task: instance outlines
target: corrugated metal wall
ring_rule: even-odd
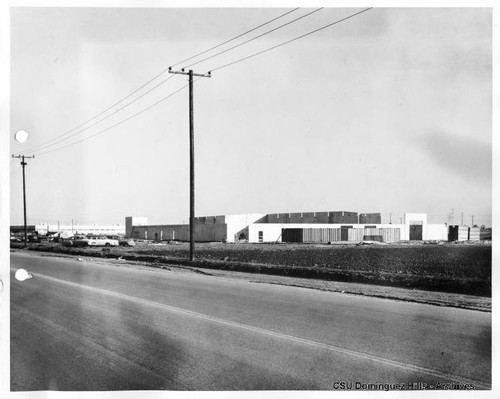
[[[380,228],[365,228],[364,231],[364,235],[369,236],[377,236],[381,235]]]
[[[466,226],[449,226],[448,235],[448,241],[465,241],[469,240],[469,228]]]
[[[325,243],[337,241],[340,241],[340,229],[336,228],[307,228],[303,230],[303,242],[318,243]]]
[[[400,241],[400,228],[368,228],[370,229],[360,228],[344,227],[342,228],[290,228],[282,229],[282,242],[299,243],[323,243],[343,241],[352,242],[360,242],[364,240],[390,242],[395,242]]]
[[[401,240],[401,236],[400,229],[398,228],[381,228],[380,231],[384,242],[397,242]]]
[[[341,229],[337,228],[292,228],[288,229],[282,229],[282,242],[312,243],[325,243],[337,241],[340,241],[341,237]]]
[[[458,240],[461,241],[467,241],[469,238],[469,228],[465,226],[459,226],[458,233]]]
[[[479,241],[480,239],[480,228],[478,227],[471,227],[469,231],[469,240],[474,241]]]
[[[364,229],[362,228],[351,228],[349,229],[348,230],[348,241],[353,242],[359,242],[363,241],[364,231]]]

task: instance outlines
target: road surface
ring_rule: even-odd
[[[385,389],[460,388],[491,389],[491,313],[410,303],[223,278],[183,271],[157,269],[96,262],[90,259],[62,258],[16,252],[11,254],[11,391],[54,390],[102,391],[133,390],[286,390]],[[21,267],[33,273],[33,278],[20,282],[13,275]],[[395,384],[390,387],[378,384]]]

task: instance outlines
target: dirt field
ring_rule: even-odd
[[[154,265],[167,264],[191,266],[205,269],[222,270],[343,282],[368,284],[491,297],[491,245],[482,243],[472,244],[439,244],[355,245],[265,244],[236,244],[208,243],[196,244],[196,259],[193,263],[189,262],[189,243],[173,243],[165,244],[141,243],[135,247],[95,248],[68,248],[56,243],[31,244],[30,249],[34,250],[94,257],[95,258],[119,258],[131,261],[147,262]]]

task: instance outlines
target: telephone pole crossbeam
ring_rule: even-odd
[[[175,74],[188,75],[189,77],[189,109],[190,131],[190,217],[189,221],[190,241],[190,260],[194,261],[194,228],[195,206],[195,200],[194,157],[194,111],[193,88],[193,76],[210,78],[212,73],[208,72],[207,74],[195,74],[192,69],[186,72],[183,68],[179,71],[173,71],[171,67],[169,69],[169,73]]]
[[[207,72],[206,74],[199,74],[192,72],[192,70],[186,72],[183,68],[179,71],[174,71],[169,68],[169,73],[175,74],[188,75],[191,73],[192,76],[201,77],[205,77],[210,78],[211,76],[211,72]]]
[[[20,158],[23,171],[22,175],[23,177],[23,198],[24,220],[24,244],[25,248],[27,245],[27,219],[26,202],[26,198],[25,177],[25,167],[27,164],[24,159],[35,158],[35,156],[16,155],[12,155],[12,158]]]

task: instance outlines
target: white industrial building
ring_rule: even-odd
[[[27,232],[32,234],[45,235],[59,235],[64,237],[68,237],[77,234],[88,235],[86,234],[101,235],[123,236],[125,233],[125,226],[120,224],[108,225],[100,225],[96,224],[84,225],[76,223],[66,224],[55,223],[53,224],[42,223],[40,224],[27,226]],[[11,233],[24,233],[24,225],[13,225],[10,227]]]
[[[198,242],[239,242],[244,241],[252,243],[307,242],[325,243],[339,241],[351,242],[370,241],[392,242],[405,241],[448,241],[452,236],[452,240],[476,240],[479,236],[474,229],[464,226],[448,226],[444,224],[428,224],[426,213],[405,213],[403,224],[382,224],[380,214],[358,214],[354,212],[337,211],[335,212],[319,212],[297,213],[232,215],[197,217],[194,224],[194,239]],[[127,217],[125,235],[130,238],[160,241],[189,241],[189,225],[184,224],[170,225],[148,225],[146,218]],[[452,227],[457,227],[455,236],[451,235]]]

